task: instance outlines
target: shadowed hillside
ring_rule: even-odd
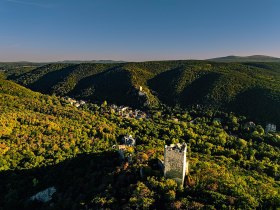
[[[243,63],[218,63],[207,61],[156,61],[154,62],[126,63],[110,64],[50,64],[22,74],[13,79],[18,83],[37,91],[50,94],[63,95],[67,95],[76,98],[102,102],[105,100],[111,103],[115,103],[121,105],[129,105],[135,107],[145,108],[156,107],[161,103],[171,106],[178,105],[182,107],[187,107],[199,104],[229,111],[235,111],[250,116],[259,120],[264,123],[270,121],[280,126],[280,118],[278,109],[280,94],[280,63],[274,63],[251,62]],[[252,89],[255,89],[261,92],[264,91],[273,92],[273,97],[269,98],[273,105],[269,113],[260,115],[252,110],[247,109],[241,110],[242,103],[240,97],[243,93]],[[265,95],[257,93],[258,97],[249,97],[245,102],[252,107],[257,98],[259,101],[266,100]],[[265,105],[260,102],[258,110],[265,110]],[[142,98],[140,97],[138,92],[141,85],[143,89]]]
[[[215,73],[210,73],[203,75],[193,81],[190,85],[185,87],[181,94],[180,99],[181,104],[191,105],[194,104],[202,104],[207,106],[212,104],[214,105],[207,97],[214,87],[215,81],[219,78],[219,74]]]
[[[116,153],[110,152],[101,152],[103,153],[88,154],[84,154],[72,159],[69,159],[56,165],[25,170],[7,171],[0,173],[0,194],[2,198],[0,201],[0,209],[4,208],[5,209],[51,209],[50,205],[37,202],[30,201],[30,197],[38,192],[55,185],[57,192],[54,200],[56,208],[65,209],[75,209],[86,208],[80,204],[86,200],[90,200],[99,194],[105,191],[108,185],[111,184],[114,179],[114,172],[119,165],[118,156]],[[116,188],[114,194],[117,195],[117,186],[111,186]]]
[[[280,101],[277,95],[280,93],[280,92],[276,93],[274,91],[274,93],[270,90],[257,88],[253,88],[245,91],[241,93],[237,96],[235,101],[231,104],[233,111],[243,114],[246,114],[248,117],[257,119],[257,120],[261,121],[266,118],[268,124],[268,122],[275,122],[275,120],[278,124],[280,122],[276,118],[280,116],[280,106],[279,108]]]

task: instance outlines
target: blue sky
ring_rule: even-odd
[[[0,0],[0,61],[17,61],[21,60],[36,61],[53,61],[71,59],[80,59],[84,60],[105,59],[135,61],[177,59],[200,59],[230,55],[242,55],[263,54],[280,57],[280,0],[275,0]]]

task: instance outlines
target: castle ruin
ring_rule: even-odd
[[[186,157],[187,150],[187,146],[186,143],[181,143],[183,144],[177,143],[179,144],[172,144],[169,146],[165,145],[164,152],[164,175],[166,178],[170,178],[175,180],[176,182],[182,186],[183,186],[186,173],[187,175],[188,173],[188,163]]]

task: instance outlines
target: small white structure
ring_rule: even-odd
[[[82,100],[79,101],[80,105],[82,105],[86,104],[86,102]]]
[[[80,108],[80,104],[78,102],[73,105],[78,108],[79,106]]]
[[[117,109],[118,108],[117,105],[113,104],[109,106],[112,108],[110,109]]]
[[[175,122],[179,122],[179,119],[178,118],[174,118],[173,116],[172,120]]]
[[[183,186],[186,173],[187,175],[188,173],[188,163],[186,157],[187,150],[187,146],[185,142],[182,144],[178,143],[176,144],[172,144],[169,146],[165,145],[164,152],[164,175],[166,178],[170,178],[175,180],[176,182],[182,186]]]
[[[276,132],[276,126],[277,125],[273,124],[270,123],[266,125],[266,130],[265,128],[266,133],[272,132]]]
[[[126,135],[128,136],[124,136],[122,140],[124,145],[131,146],[135,146],[136,144],[136,140],[131,136],[133,135]]]
[[[138,94],[140,96],[146,96],[146,93],[142,91],[139,91]]]
[[[254,122],[251,121],[246,123],[245,122],[244,129],[249,129],[257,127],[256,126]]]
[[[35,200],[40,201],[45,203],[51,200],[52,199],[52,195],[56,192],[56,188],[55,187],[52,187],[48,188],[40,192],[39,192],[31,197],[30,196],[30,200],[34,200],[33,201]]]
[[[67,95],[64,99],[72,105],[74,105],[77,101],[74,99],[73,99],[69,97]]]

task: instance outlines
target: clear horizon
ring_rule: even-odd
[[[73,59],[57,60],[41,61],[23,60],[5,61],[1,61],[0,59],[0,63],[19,63],[23,62],[38,63],[48,63],[61,62],[74,61],[72,62],[79,61],[83,62],[98,61],[104,61],[125,62],[140,62],[165,61],[185,60],[207,60],[217,58],[219,58],[231,56],[243,57],[252,56],[266,56],[280,59],[280,58],[272,56],[266,55],[247,55],[243,56],[235,55],[226,55],[228,56],[223,56],[213,57],[202,59],[163,59],[145,60],[140,60],[136,61],[132,60],[121,60],[103,59],[90,59],[86,60],[80,59]]]
[[[280,18],[280,2],[276,0],[238,0],[234,1],[214,0],[210,2],[203,0],[176,0],[172,1],[166,0],[137,0],[133,1],[129,0],[116,1],[112,0],[83,0],[78,2],[73,0],[0,0],[0,22],[1,26],[0,41],[0,62],[30,61],[35,62],[51,62],[67,60],[109,60],[136,61],[206,59],[234,55],[239,56],[262,55],[280,57],[280,29],[277,25]]]

